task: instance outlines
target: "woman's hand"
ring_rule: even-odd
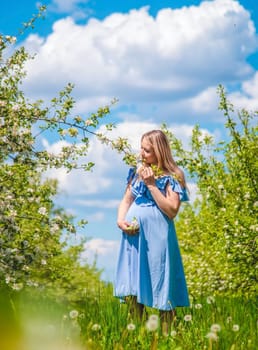
[[[144,182],[145,182],[146,186],[155,186],[155,178],[154,173],[151,167],[149,166],[144,166],[146,167],[142,167],[141,172],[141,177]]]
[[[139,231],[139,226],[128,222],[129,221],[123,220],[118,220],[117,223],[118,227],[124,232],[129,235],[134,235],[138,233]]]

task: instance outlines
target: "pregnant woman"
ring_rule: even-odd
[[[159,310],[163,333],[167,333],[175,314],[175,308],[179,306],[189,306],[188,294],[182,261],[173,220],[177,214],[180,206],[180,202],[188,200],[184,175],[173,159],[166,135],[161,130],[153,130],[144,134],[141,139],[141,156],[143,165],[139,168],[131,168],[128,175],[126,190],[118,209],[117,225],[122,231],[122,236],[115,282],[115,296],[125,300],[130,305],[132,313],[141,319],[143,315],[144,306],[155,308]]]

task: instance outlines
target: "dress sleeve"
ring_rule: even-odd
[[[127,178],[126,180],[127,184],[131,183],[133,179],[134,178],[136,173],[136,169],[135,167],[131,167],[128,172]]]
[[[173,191],[179,194],[180,201],[189,201],[189,197],[186,188],[183,188],[178,181],[171,176],[166,176],[168,177],[164,178],[163,187],[165,188],[169,184],[170,184]]]
[[[173,191],[178,193],[179,195],[180,201],[189,201],[189,197],[186,188],[183,188],[178,181],[173,178],[174,177],[170,177],[170,183]]]

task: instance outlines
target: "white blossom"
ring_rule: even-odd
[[[21,107],[17,104],[16,104],[12,106],[12,110],[14,111],[18,111],[20,108]]]
[[[6,40],[13,44],[17,41],[17,38],[14,36],[6,35],[5,38]]]
[[[45,215],[47,214],[47,209],[44,207],[40,207],[38,211],[40,213],[38,214]]]
[[[59,130],[61,131],[59,132],[61,136],[64,136],[68,134],[68,131],[65,129],[61,129],[63,130]]]
[[[11,211],[10,209],[9,215],[10,217],[14,217],[17,216],[17,211],[12,209]]]
[[[11,282],[12,278],[10,276],[6,276],[5,279],[6,284],[9,284]]]
[[[15,283],[12,285],[12,289],[18,291],[22,289],[23,287],[23,283]]]
[[[50,230],[52,234],[57,232],[60,228],[58,224],[53,224],[50,229]]]

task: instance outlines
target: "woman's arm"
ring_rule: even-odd
[[[173,191],[171,187],[171,186],[168,185],[166,191],[166,196],[163,195],[163,194],[156,185],[151,185],[147,186],[153,198],[158,206],[162,212],[166,214],[169,218],[169,219],[173,219],[177,214],[180,206],[180,203],[179,194]]]
[[[166,214],[170,219],[172,219],[176,216],[180,206],[180,203],[179,194],[173,191],[171,187],[171,186],[168,185],[166,189],[166,196],[162,193],[156,185],[155,183],[155,179],[153,171],[150,167],[146,167],[142,172],[141,174],[143,179],[151,194],[156,203],[162,212]]]
[[[131,187],[129,184],[126,189],[125,193],[120,203],[118,208],[117,223],[118,227],[122,230],[129,234],[133,234],[136,233],[135,228],[134,230],[130,230],[127,228],[131,226],[131,223],[127,222],[125,219],[125,217],[134,199],[131,192]]]

